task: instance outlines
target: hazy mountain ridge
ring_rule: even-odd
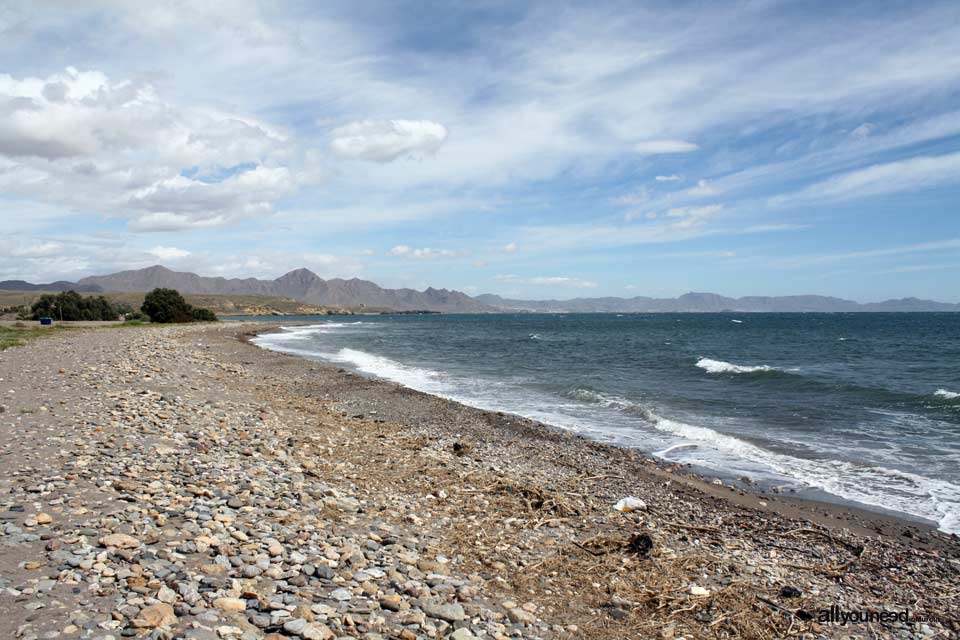
[[[26,291],[30,292],[37,291],[56,292],[72,290],[79,292],[100,292],[103,290],[95,285],[82,285],[67,281],[59,281],[43,284],[34,284],[21,280],[7,280],[5,281],[0,281],[0,290],[5,291]]]
[[[208,277],[186,272],[177,272],[161,266],[83,278],[78,283],[63,282],[35,285],[22,281],[0,282],[0,290],[21,291],[59,291],[73,288],[79,291],[144,292],[157,287],[175,288],[185,294],[248,295],[282,297],[313,305],[343,309],[390,309],[398,311],[426,310],[447,312],[480,313],[521,311],[536,312],[599,312],[622,313],[683,312],[924,312],[937,311],[960,312],[960,305],[913,298],[907,298],[871,303],[862,303],[835,297],[817,295],[728,297],[713,293],[693,292],[674,298],[633,297],[629,298],[605,297],[562,300],[519,300],[488,294],[472,297],[455,290],[428,288],[422,291],[407,288],[385,289],[373,282],[356,278],[324,280],[306,268],[294,270],[272,280]]]
[[[78,282],[82,285],[96,285],[107,291],[148,291],[157,287],[174,288],[184,293],[201,294],[251,294],[286,297],[309,303],[328,307],[356,309],[361,307],[402,311],[421,310],[456,312],[491,312],[495,310],[458,291],[429,288],[422,292],[411,289],[385,289],[372,282],[355,278],[349,280],[339,279],[324,280],[307,269],[296,269],[274,280],[242,279],[228,279],[220,277],[206,277],[186,272],[176,272],[161,266],[154,266],[145,269],[126,271],[108,275],[85,277]]]
[[[749,312],[924,312],[937,311],[960,312],[960,305],[913,298],[906,298],[873,303],[861,303],[840,298],[816,295],[774,296],[751,296],[733,298],[711,293],[697,293],[691,292],[675,298],[655,298],[640,296],[629,298],[604,297],[598,298],[580,298],[568,300],[521,300],[507,299],[491,294],[478,295],[475,299],[501,310],[552,312],[607,312],[630,313],[670,312],[713,312],[726,311]]]

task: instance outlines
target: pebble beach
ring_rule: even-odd
[[[253,336],[276,328],[264,322],[170,327],[81,328],[0,352],[0,639],[239,638],[245,640],[588,638],[960,638],[960,540],[929,526],[850,508],[764,494],[703,477],[630,450],[604,445],[512,415],[483,411],[306,359],[265,351],[247,342]]]

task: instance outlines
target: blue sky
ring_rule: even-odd
[[[0,278],[67,279],[157,264],[207,275],[273,277],[304,265],[324,277],[363,277],[387,286],[443,287],[517,297],[672,296],[691,290],[735,295],[828,294],[868,301],[908,295],[960,302],[960,7],[956,2],[520,3],[318,3],[166,2],[113,2],[0,4],[0,212],[6,237],[0,248]]]

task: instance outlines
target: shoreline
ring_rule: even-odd
[[[156,637],[258,640],[360,638],[367,640],[450,638],[454,640],[684,638],[928,638],[960,635],[960,605],[953,596],[960,581],[960,543],[914,523],[712,485],[682,468],[511,415],[484,411],[304,358],[265,350],[247,341],[278,323],[134,327],[121,332],[90,328],[65,333],[0,353],[0,457],[8,471],[0,477],[0,637],[63,638]],[[904,611],[929,619],[846,625],[816,617],[837,607],[843,611]],[[644,501],[642,508],[623,514],[611,506],[628,495]]]
[[[913,515],[863,504],[814,488],[805,491],[781,492],[768,490],[761,485],[742,482],[739,478],[710,468],[670,462],[642,450],[596,440],[575,431],[505,411],[476,407],[457,400],[418,390],[393,381],[353,371],[351,375],[388,387],[399,386],[413,394],[420,394],[435,401],[450,403],[467,410],[480,412],[496,419],[500,429],[509,429],[518,423],[538,436],[557,436],[573,443],[585,442],[600,448],[615,457],[624,452],[639,456],[647,463],[654,465],[670,479],[678,479],[711,496],[725,498],[740,506],[768,511],[795,518],[802,517],[820,525],[846,527],[859,535],[899,536],[909,529],[912,534],[931,534],[942,541],[960,543],[960,534],[941,532],[935,522]],[[348,371],[346,367],[306,354],[290,353],[256,345],[253,341],[257,336],[280,332],[282,328],[279,325],[244,335],[244,340],[253,347],[269,352],[304,360],[338,371]],[[358,398],[357,406],[362,414],[363,400]],[[818,498],[817,494],[825,494],[827,498]],[[283,326],[299,326],[299,322]],[[646,464],[643,471],[652,471]]]

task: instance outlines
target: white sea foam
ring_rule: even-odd
[[[640,416],[656,430],[678,437],[682,440],[654,453],[669,460],[675,451],[687,460],[718,469],[718,457],[710,452],[721,454],[721,458],[749,461],[778,476],[856,502],[901,512],[935,522],[945,532],[960,532],[960,486],[947,482],[895,469],[839,460],[805,459],[773,452],[739,438],[705,427],[663,417],[643,405],[617,396],[584,389],[576,389],[565,395],[571,398],[602,405]],[[693,459],[686,455],[694,446],[703,450]]]
[[[696,366],[710,373],[716,374],[723,373],[732,373],[736,374],[775,371],[775,368],[767,365],[747,366],[749,365],[739,365],[723,361],[706,358],[701,358],[697,361]]]
[[[941,388],[936,391],[933,395],[937,397],[949,400],[952,400],[960,398],[960,393],[956,392],[949,391]]]
[[[734,319],[732,319],[731,322],[733,323],[742,324],[743,322],[742,320]]]
[[[444,382],[444,376],[439,372],[429,369],[405,365],[388,358],[349,348],[343,348],[335,353],[329,354],[322,354],[326,359],[351,365],[359,371],[390,380],[418,390],[431,393],[446,394],[451,391],[450,386]]]

